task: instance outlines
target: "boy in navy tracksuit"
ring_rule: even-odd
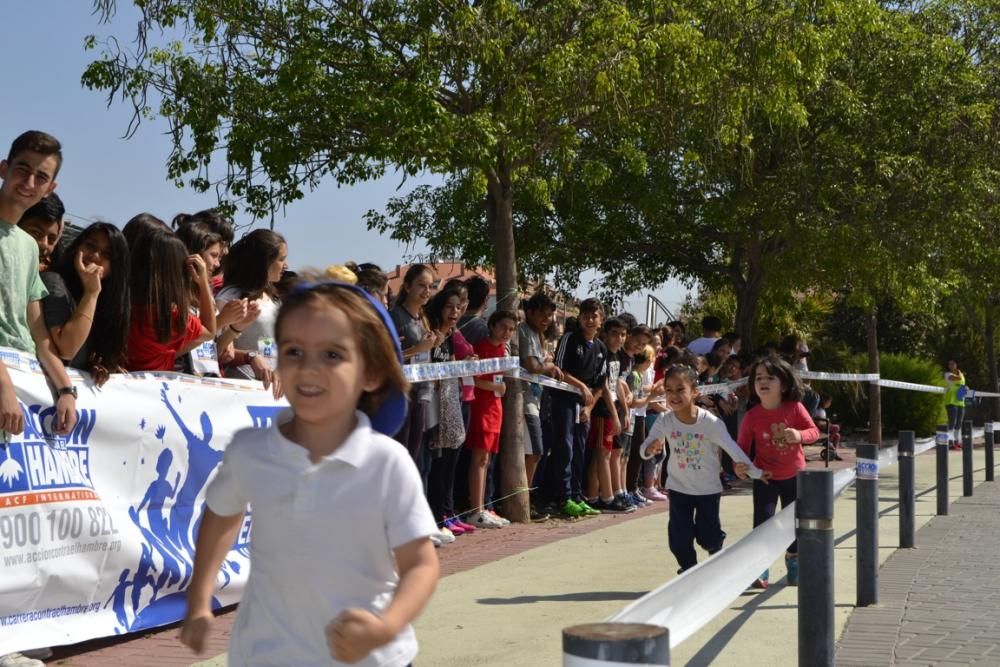
[[[556,354],[555,364],[563,371],[565,381],[580,390],[580,394],[561,391],[552,391],[551,409],[552,459],[546,470],[550,497],[557,501],[563,513],[572,517],[577,517],[601,513],[586,504],[583,497],[584,461],[591,410],[606,388],[607,347],[597,338],[603,319],[603,307],[597,299],[589,298],[580,303],[579,330],[565,334],[560,341]]]

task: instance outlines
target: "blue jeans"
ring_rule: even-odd
[[[949,439],[953,440],[957,442],[961,441],[961,429],[964,415],[965,407],[957,405],[946,405],[948,419]]]

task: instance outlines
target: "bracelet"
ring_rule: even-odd
[[[234,326],[231,324],[227,326],[230,330],[238,335],[242,335],[243,331],[238,329]]]

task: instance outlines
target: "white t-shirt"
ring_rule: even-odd
[[[527,322],[523,322],[518,325],[518,337],[519,355],[522,367],[526,367],[525,359],[533,358],[541,364],[545,356],[539,334]],[[536,416],[540,415],[540,403],[541,393],[540,386],[533,383],[523,382],[523,401],[524,413]]]
[[[378,615],[389,605],[399,581],[392,549],[437,532],[433,517],[422,490],[421,478],[407,450],[388,437],[371,430],[367,415],[357,412],[357,427],[338,449],[318,463],[312,464],[305,449],[283,437],[277,426],[293,417],[286,409],[270,429],[248,429],[237,432],[225,452],[223,462],[206,493],[206,505],[223,517],[241,513],[252,505],[251,571],[230,639],[229,667],[287,665],[304,667],[342,665],[331,658],[323,629],[346,608],[364,608]],[[409,625],[393,640],[354,664],[369,667],[401,667],[413,662],[418,650],[414,632]]]
[[[711,338],[705,337],[701,337],[690,342],[687,346],[687,350],[693,354],[703,356],[709,354],[712,350],[715,344],[721,338],[717,337]]]
[[[763,471],[756,467],[729,434],[723,421],[703,408],[699,408],[696,423],[687,425],[679,420],[674,412],[661,413],[649,433],[644,444],[659,440],[665,440],[665,446],[670,448],[667,466],[667,489],[690,495],[708,495],[722,492],[720,449],[724,449],[737,463],[748,465],[750,477],[759,479]]]
[[[280,304],[265,294],[256,301],[260,308],[260,314],[256,321],[246,327],[241,334],[235,341],[235,349],[259,352],[261,339],[274,339],[274,327]],[[234,286],[228,286],[219,291],[215,298],[218,310],[221,311],[224,305],[230,301],[242,298],[240,289]],[[254,379],[255,375],[249,365],[235,366],[235,373],[239,378]]]
[[[641,386],[635,398],[644,398],[648,393],[645,388],[653,385],[655,381],[655,371],[651,364],[642,375]],[[645,417],[647,414],[647,403],[641,406],[632,408],[632,415],[639,417]]]

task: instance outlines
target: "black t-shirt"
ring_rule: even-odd
[[[470,345],[474,345],[489,336],[489,330],[487,322],[484,318],[479,315],[463,315],[456,326]]]
[[[607,349],[603,342],[599,340],[588,341],[578,332],[571,332],[563,336],[557,349],[555,362],[559,368],[583,383],[592,390],[603,388],[607,375]]]
[[[43,316],[47,327],[51,328],[64,325],[71,318],[77,305],[75,300],[69,292],[61,275],[56,272],[49,271],[41,273],[41,278],[49,294],[42,301]],[[70,367],[82,370],[88,370],[87,362],[90,356],[91,348],[90,335],[87,340],[78,352],[68,363]]]

